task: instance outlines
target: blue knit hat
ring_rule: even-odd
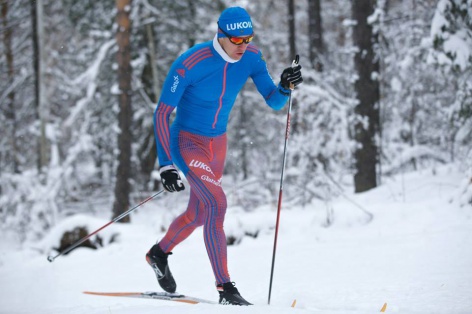
[[[218,37],[228,37],[220,30],[222,29],[223,31],[231,36],[238,37],[242,37],[252,35],[253,33],[252,21],[247,11],[241,7],[231,7],[224,10],[221,14],[218,21],[219,30],[218,31]]]

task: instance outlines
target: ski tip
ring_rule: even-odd
[[[95,293],[96,292],[86,291],[81,292],[84,294],[89,294],[94,295]]]
[[[388,303],[384,303],[384,304],[381,309],[380,312],[383,312],[381,313],[386,312],[387,304]]]
[[[297,300],[295,298],[294,301],[292,303],[291,307],[294,308],[295,308]]]

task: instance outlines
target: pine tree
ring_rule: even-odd
[[[377,186],[377,173],[376,168],[378,161],[378,147],[377,138],[379,134],[379,125],[380,121],[378,103],[380,98],[378,77],[379,73],[379,62],[374,49],[377,44],[377,35],[374,34],[372,25],[368,21],[369,16],[374,12],[374,5],[375,1],[371,0],[353,0],[352,10],[353,18],[356,23],[353,32],[353,40],[358,49],[355,55],[355,64],[358,77],[354,84],[358,100],[358,104],[355,108],[356,118],[354,135],[357,145],[355,152],[356,166],[356,174],[354,175],[355,191],[360,192],[366,191]]]
[[[117,33],[116,38],[118,46],[117,59],[118,63],[119,101],[119,111],[118,116],[120,131],[118,135],[118,146],[119,150],[118,159],[118,166],[116,175],[115,192],[115,201],[113,207],[113,214],[115,218],[129,209],[129,196],[131,188],[130,184],[131,172],[131,145],[132,141],[131,126],[133,114],[131,99],[131,78],[132,74],[131,59],[131,49],[130,36],[131,22],[129,17],[131,9],[131,0],[116,0],[117,10]],[[131,217],[127,216],[120,222],[129,222]]]

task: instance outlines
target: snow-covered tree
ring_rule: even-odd
[[[34,76],[31,3],[25,0],[2,0],[0,36],[0,131],[7,136],[0,137],[0,223],[4,230],[13,230],[24,239],[41,237],[47,229],[65,216],[82,212],[109,209],[116,180],[119,156],[117,95],[120,91],[117,79],[115,1],[43,0],[44,58],[43,83],[48,106],[44,121],[48,160],[41,175],[37,165],[41,120],[34,106]],[[379,69],[372,78],[380,83],[380,132],[377,139],[380,177],[451,161],[460,162],[469,176],[472,136],[471,23],[471,0],[431,0],[397,1],[378,0],[376,10],[369,16],[369,22],[379,41],[375,48]],[[310,16],[318,1],[293,1],[294,31],[291,42],[300,56],[304,81],[293,93],[292,127],[289,139],[284,200],[307,205],[315,198],[327,200],[353,187],[345,178],[353,178],[355,161],[354,126],[359,120],[355,114],[357,73],[354,62],[354,24],[351,15],[352,3],[343,0],[321,1],[320,20],[323,40],[322,73],[312,69],[312,47],[320,44],[310,40]],[[161,86],[173,61],[183,52],[196,43],[211,40],[217,29],[216,21],[222,9],[232,5],[246,6],[253,20],[255,29],[254,44],[260,48],[276,84],[282,70],[289,65],[294,53],[290,51],[288,0],[265,1],[227,0],[134,0],[129,11],[133,27],[130,34],[132,72],[130,97],[134,112],[131,118],[130,183],[130,203],[141,198],[136,195],[158,187],[153,172],[157,166],[152,117]],[[287,109],[272,111],[249,81],[238,98],[229,122],[228,133],[229,147],[223,183],[227,189],[229,205],[251,210],[262,204],[275,204],[279,185]],[[470,203],[470,182],[461,186],[466,204]]]
[[[463,71],[471,67],[472,61],[472,0],[439,0],[431,24],[431,38],[433,42],[434,51],[431,52],[430,58],[434,60],[433,62],[443,65],[448,64],[459,70]]]

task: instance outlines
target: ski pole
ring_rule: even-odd
[[[277,215],[274,242],[273,249],[272,264],[271,269],[269,291],[268,300],[268,304],[270,305],[273,277],[275,261],[278,234],[280,215],[282,199],[283,185],[284,174],[286,162],[287,151],[287,147],[288,139],[290,131],[290,123],[292,104],[292,93],[290,93],[289,100],[289,105],[287,113],[287,119],[286,126],[284,147],[283,156],[283,160],[281,173],[279,194],[278,199]],[[295,59],[292,63],[292,67],[296,67],[299,62],[299,55],[296,55]],[[292,92],[294,88],[291,86]]]
[[[128,215],[133,211],[147,202],[153,199],[165,191],[163,190],[158,191],[158,192],[141,202],[137,205],[118,216],[109,222],[93,232],[77,241],[73,244],[71,245],[63,251],[54,256],[48,256],[47,259],[49,262],[53,262],[56,258],[60,256],[68,253],[83,243],[91,237],[110,225],[120,220]]]

